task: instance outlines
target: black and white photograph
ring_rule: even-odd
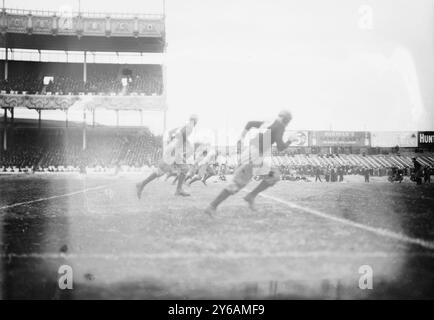
[[[0,300],[171,300],[160,314],[161,318],[250,317],[264,316],[272,309],[261,300],[434,300],[434,150],[434,0],[90,0],[1,0],[0,21]]]

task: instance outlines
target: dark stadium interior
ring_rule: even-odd
[[[72,94],[87,93],[100,94],[121,93],[123,88],[121,78],[128,78],[128,88],[126,93],[142,93],[148,95],[156,94],[158,95],[162,94],[163,87],[162,72],[162,67],[158,65],[145,65],[97,64],[89,63],[87,66],[87,83],[83,82],[83,65],[78,63],[35,62],[23,61],[8,61],[9,75],[8,80],[4,80],[4,67],[1,69],[1,75],[0,90],[8,92],[13,91],[20,92],[26,92],[30,94],[45,93]],[[44,77],[53,77],[53,81],[45,85],[43,84]],[[2,60],[0,65],[4,66],[4,60]]]

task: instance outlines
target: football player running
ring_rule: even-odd
[[[234,173],[232,182],[222,190],[218,196],[212,201],[205,211],[208,215],[213,215],[220,204],[230,196],[236,193],[247,185],[254,175],[254,170],[260,172],[255,172],[255,176],[259,173],[263,178],[259,184],[243,198],[254,211],[254,202],[256,197],[259,193],[276,184],[280,177],[280,173],[277,168],[262,160],[266,159],[261,154],[271,153],[271,147],[274,143],[279,151],[283,151],[291,144],[291,140],[283,141],[283,136],[286,128],[292,119],[291,113],[286,110],[282,110],[278,115],[277,119],[272,124],[261,121],[251,121],[247,123],[242,133],[238,143],[240,148],[243,141],[251,128],[265,129],[264,133],[257,132],[250,141],[250,147],[240,152],[239,166]]]
[[[205,150],[202,155],[202,157],[197,163],[197,169],[195,174],[191,179],[188,184],[189,185],[190,185],[195,182],[200,180],[205,186],[206,184],[206,180],[210,177],[215,174],[212,167],[212,162],[214,161],[215,155],[215,151],[211,150],[209,152]]]
[[[188,140],[188,138],[191,134],[198,121],[197,115],[192,115],[186,125],[180,128],[174,129],[170,131],[168,141],[164,147],[162,160],[159,161],[157,169],[153,172],[144,180],[136,185],[137,197],[140,199],[144,188],[147,184],[166,173],[171,173],[176,171],[178,175],[177,185],[175,195],[180,196],[189,196],[189,194],[182,189],[182,187],[188,167],[186,159],[188,154],[192,152],[192,147]]]

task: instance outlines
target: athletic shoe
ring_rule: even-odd
[[[182,190],[177,191],[175,192],[175,196],[181,196],[185,197],[190,196],[190,194]]]
[[[256,209],[254,203],[254,198],[252,198],[247,196],[246,195],[243,199],[247,202],[250,209],[250,210],[255,211],[256,211]]]
[[[210,205],[211,206],[209,206],[205,209],[204,213],[210,216],[211,217],[213,217],[216,213],[216,208]]]

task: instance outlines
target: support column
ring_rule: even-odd
[[[164,116],[163,121],[163,132],[166,132],[166,124],[167,114],[167,110],[165,109],[163,113],[163,118]]]
[[[87,81],[87,53],[88,52],[84,51],[84,55],[83,72],[83,82],[86,83]]]
[[[82,146],[82,150],[86,150],[87,143],[86,138],[86,125],[87,127],[86,120],[86,110],[84,110],[83,113],[83,137]]]
[[[11,116],[11,121],[12,127],[13,129],[14,121],[14,108],[11,108],[10,110]]]
[[[214,141],[215,149],[215,153],[216,159],[219,155],[219,148],[218,133],[216,128],[214,131]]]
[[[9,109],[10,113],[10,130],[11,136],[9,138],[11,144],[14,145],[14,113],[15,108],[11,108]]]
[[[4,112],[4,123],[3,140],[3,150],[6,151],[7,151],[7,108],[3,108]]]
[[[8,55],[7,38],[7,34],[5,34],[5,53],[4,76],[4,80],[8,80]]]
[[[96,110],[94,107],[92,110],[92,127],[95,127],[96,120],[95,116],[95,112]]]
[[[65,127],[68,128],[68,110],[70,109],[66,109],[64,110],[65,112]]]
[[[226,151],[225,149],[226,153],[226,159],[228,159],[230,155],[229,144],[229,138],[226,130],[225,135],[226,135],[225,139],[226,147],[225,145]]]
[[[38,115],[38,128],[40,131],[41,127],[41,115],[42,111],[41,109],[37,109]]]
[[[162,75],[163,79],[162,80],[163,86],[162,90],[163,89],[161,94],[164,96],[164,101],[166,104],[167,98],[167,69],[166,65],[163,65],[162,68]]]
[[[166,131],[166,126],[167,100],[167,70],[166,65],[163,65],[162,68],[162,74],[163,80],[162,78],[163,88],[162,93],[161,93],[163,97],[164,109],[163,129],[163,133],[167,132]],[[165,43],[164,50],[164,55],[166,52],[166,45]]]
[[[143,110],[139,110],[140,116],[140,126],[143,126]]]

